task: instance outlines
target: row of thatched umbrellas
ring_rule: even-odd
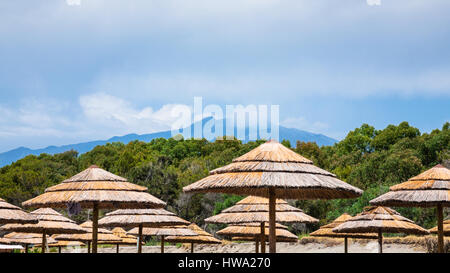
[[[269,244],[270,252],[276,252],[276,246],[277,198],[292,199],[321,199],[354,198],[358,197],[362,194],[361,190],[340,180],[333,174],[314,166],[312,162],[275,141],[269,141],[233,160],[231,164],[211,171],[209,176],[183,188],[185,193],[214,192],[258,196],[268,198],[268,211],[255,211],[256,215],[261,214],[269,224]],[[146,223],[143,215],[130,214],[129,210],[134,209],[135,214],[140,209],[161,209],[165,206],[164,202],[146,192],[147,188],[130,183],[126,179],[103,170],[96,166],[92,166],[86,170],[64,181],[60,184],[47,188],[44,193],[23,203],[23,207],[52,208],[68,208],[72,210],[93,208],[92,231],[92,252],[97,253],[98,230],[99,224],[98,213],[99,209],[124,209],[120,213],[114,212],[107,214],[105,218],[122,220],[105,221],[102,225],[107,226],[113,225],[127,227],[137,227],[140,236],[144,227],[167,226],[166,222]],[[449,206],[450,202],[450,179],[449,170],[441,166],[436,167],[401,184],[391,187],[391,191],[371,201],[375,205],[398,206],[436,206],[438,213],[438,240],[439,250],[443,251],[443,218],[442,207]],[[55,232],[51,230],[44,229],[40,230],[45,234]],[[262,220],[256,222],[261,224]]]

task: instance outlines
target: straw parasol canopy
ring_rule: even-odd
[[[400,206],[409,207],[437,207],[438,246],[439,252],[443,253],[444,249],[443,230],[443,207],[450,207],[450,170],[439,164],[434,167],[416,176],[411,178],[406,182],[395,185],[390,188],[390,191],[370,201],[370,205],[376,205],[400,207]]]
[[[38,233],[42,234],[42,245],[45,246],[46,244],[46,235],[57,234],[78,234],[86,232],[82,227],[78,226],[75,222],[70,219],[65,217],[51,208],[41,208],[29,213],[32,215],[37,219],[38,219],[38,223],[34,224],[8,224],[1,227],[0,226],[0,230],[11,232],[34,233]],[[41,252],[45,253],[45,247],[43,247]]]
[[[189,224],[189,222],[177,216],[173,213],[163,209],[159,208],[159,209],[127,209],[118,210],[108,213],[103,218],[99,220],[99,226],[104,227],[138,227],[138,253],[142,253],[142,231],[143,227],[153,227],[173,225],[185,225]],[[162,244],[164,244],[164,236],[162,236]]]
[[[445,220],[443,223],[443,232],[444,236],[450,236],[450,218],[449,220]],[[436,225],[436,227],[429,229],[430,233],[437,234],[438,232],[438,228]]]
[[[126,209],[147,208],[162,208],[167,204],[146,192],[148,188],[130,183],[124,178],[104,170],[94,165],[70,178],[65,180],[60,184],[47,188],[44,193],[23,203],[24,207],[43,207],[66,208],[93,208],[93,231],[92,252],[97,253],[98,209],[111,209],[122,208]]]
[[[81,226],[85,232],[84,234],[70,234],[72,235],[65,234],[59,235],[54,238],[58,241],[79,241],[88,244],[88,253],[90,253],[91,244],[93,241],[93,237],[92,228],[93,224],[92,221],[87,221],[79,225]],[[114,244],[121,241],[120,237],[114,235],[112,231],[102,228],[98,228],[98,244]]]
[[[194,236],[170,236],[166,238],[167,243],[168,242],[181,243],[190,243],[191,245],[191,252],[193,253],[194,249],[194,245],[195,243],[200,244],[221,244],[222,242],[214,237],[214,236],[205,231],[198,226],[194,223],[192,223],[187,227],[196,233],[198,235]]]
[[[54,243],[48,243],[47,245],[50,247],[57,247],[58,249],[58,253],[62,253],[62,248],[73,247],[80,247],[85,245],[84,243],[77,241],[56,241],[56,239]],[[41,244],[40,244],[35,245],[40,248]],[[54,236],[50,237],[54,240]]]
[[[271,252],[276,252],[275,229],[276,216],[275,209],[275,198],[300,199],[323,199],[346,198],[356,198],[362,194],[362,190],[352,186],[336,178],[334,174],[314,166],[312,161],[298,154],[281,144],[272,140],[233,160],[231,164],[211,171],[209,176],[183,188],[184,192],[190,193],[199,192],[216,192],[243,195],[242,194],[269,197],[269,216],[271,231],[269,235],[270,247]]]
[[[259,223],[250,223],[246,224],[231,225],[217,232],[218,235],[232,237],[253,237],[253,241],[254,239],[260,236],[261,232]],[[298,237],[294,234],[288,231],[288,229],[286,226],[276,223],[276,234],[277,238],[289,240],[297,241]],[[268,235],[269,231],[269,227],[266,222],[265,229],[265,234]]]
[[[348,253],[348,238],[361,239],[377,239],[378,234],[374,233],[335,233],[332,229],[344,223],[352,218],[348,213],[344,213],[332,222],[326,225],[324,225],[317,230],[309,234],[310,236],[319,237],[325,237],[344,238],[344,249],[345,253]]]
[[[402,216],[396,211],[388,207],[376,206],[365,207],[363,212],[349,219],[342,224],[332,229],[333,232],[340,233],[378,233],[379,247],[379,252],[382,253],[382,233],[400,233],[420,235],[424,235],[429,234],[429,231],[417,225],[412,221]]]
[[[198,236],[198,234],[189,228],[185,225],[179,225],[177,226],[164,226],[156,228],[143,228],[142,231],[142,236],[160,236],[161,240],[161,253],[164,253],[164,245],[165,237],[168,236]],[[128,232],[131,234],[139,234],[139,230],[138,228],[134,228]]]
[[[42,246],[42,234],[38,233],[24,233],[12,232],[5,235],[4,238],[13,244],[18,244],[25,245],[25,253],[29,252],[28,251],[29,245],[30,245]],[[56,240],[51,237],[47,235],[46,236],[46,241],[50,244],[56,243]]]
[[[242,237],[238,236],[236,237],[232,237],[231,240],[234,241],[242,241],[255,242],[255,237]],[[298,241],[298,237],[293,238],[289,238],[279,237],[277,235],[277,242],[282,242],[291,243],[296,242]],[[258,252],[258,247],[259,241],[256,241],[256,246]],[[266,238],[268,238],[267,236]],[[258,253],[257,251],[256,253]],[[266,241],[267,243],[267,240]]]
[[[253,196],[248,196],[231,207],[224,210],[219,214],[205,219],[205,222],[210,223],[232,224],[251,223],[256,223],[269,222],[269,200],[268,198]],[[304,213],[301,209],[291,206],[284,200],[280,199],[276,199],[275,205],[276,215],[276,222],[291,223],[314,223],[320,221]]]
[[[36,223],[39,221],[38,220],[28,213],[24,211],[20,208],[11,204],[7,203],[4,199],[0,198],[0,225],[5,224],[12,223],[23,224],[32,223]]]
[[[136,245],[137,243],[137,238],[134,236],[126,232],[123,228],[119,227],[115,227],[117,228],[112,229],[112,233],[116,236],[120,238],[121,240],[120,242],[116,243],[116,253],[119,253],[119,246],[122,245]]]

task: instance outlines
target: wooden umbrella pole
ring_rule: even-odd
[[[379,253],[383,253],[382,247],[383,239],[381,229],[378,231],[378,237],[379,249]]]
[[[144,225],[140,224],[138,230],[138,253],[142,253],[142,240],[143,226]]]
[[[87,251],[88,249],[87,253],[90,253],[91,251],[91,243],[89,240],[87,243]]]
[[[256,236],[255,241],[255,253],[259,253],[259,240]]]
[[[97,253],[98,231],[98,217],[99,213],[98,208],[98,203],[94,203],[93,209],[92,232],[92,253]]]
[[[194,243],[191,243],[191,253],[194,253]]]
[[[165,240],[165,236],[161,236],[161,253],[164,253],[164,246]]]
[[[442,204],[438,204],[437,207],[437,215],[438,221],[437,225],[438,229],[438,253],[444,253],[444,244],[443,225],[443,209]]]
[[[58,246],[58,253],[61,253],[62,251],[62,250],[61,246]]]
[[[261,240],[261,253],[265,253],[266,252],[265,248],[266,246],[265,229],[265,222],[263,222],[260,224]]]
[[[116,253],[119,253],[119,244],[116,244]]]
[[[348,253],[348,238],[346,235],[344,238],[344,243],[345,253]]]
[[[276,253],[276,229],[275,225],[276,225],[275,221],[276,217],[275,213],[275,205],[276,201],[275,190],[274,188],[269,188],[269,247],[270,253]]]
[[[44,228],[42,236],[42,241],[41,248],[42,248],[41,252],[44,253],[46,252],[46,231]]]
[[[25,244],[25,253],[28,253],[29,245],[27,244]]]

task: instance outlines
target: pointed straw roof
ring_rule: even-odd
[[[121,240],[120,244],[125,244],[136,245],[137,243],[137,238],[129,233],[128,233],[123,229],[119,227],[115,227],[117,228],[112,229],[112,233],[116,236],[120,238]]]
[[[44,235],[37,233],[22,233],[12,232],[10,233],[5,235],[4,237],[12,243],[15,244],[27,244],[38,245],[42,243],[42,236]],[[56,240],[49,236],[47,236],[47,242],[50,243],[56,243]]]
[[[443,223],[443,230],[444,236],[450,236],[450,218],[449,220],[445,220]],[[436,234],[438,233],[438,229],[437,226],[428,230],[430,231],[430,232],[434,234]]]
[[[15,223],[20,224],[33,223],[37,223],[38,220],[28,213],[24,211],[20,208],[11,204],[7,203],[4,199],[0,198],[0,225],[2,224]]]
[[[298,199],[322,199],[345,198],[354,198],[362,195],[362,190],[348,184],[338,179],[331,173],[314,166],[312,162],[279,143],[273,140],[265,143],[240,157],[234,159],[232,163],[223,167],[211,171],[209,176],[183,188],[184,192],[217,192],[235,194],[241,194],[269,197],[269,192],[268,188],[274,188],[277,198]]]
[[[83,228],[79,226],[73,221],[65,217],[59,213],[52,209],[48,208],[42,208],[34,211],[29,214],[33,215],[37,220],[38,218],[38,223],[34,224],[8,224],[1,227],[0,226],[0,230],[7,231],[21,232],[30,233],[41,233],[41,234],[45,231],[46,234],[67,234],[84,233],[86,232]]]
[[[198,236],[198,234],[191,229],[186,226],[180,226],[182,225],[178,226],[164,226],[156,228],[143,228],[142,235],[147,236]],[[128,232],[129,234],[138,235],[138,228],[133,228]]]
[[[217,232],[217,234],[222,236],[237,237],[235,236],[244,237],[256,237],[261,236],[261,230],[260,223],[247,223],[249,224],[235,225],[231,225]],[[297,241],[298,237],[296,235],[288,231],[287,227],[276,223],[276,234],[277,242],[279,238],[284,239]],[[266,222],[265,227],[265,234],[268,238],[269,230],[269,226]]]
[[[429,234],[429,231],[417,225],[412,221],[402,216],[396,211],[387,207],[377,206],[379,207],[371,206],[373,207],[368,207],[361,213],[353,217],[337,227],[332,229],[333,232],[342,233],[340,232],[349,233],[370,233],[374,232],[391,233],[400,233],[422,235]]]
[[[197,236],[169,236],[165,238],[165,241],[170,242],[188,243],[209,244],[219,244],[223,243],[219,240],[215,238],[210,234],[199,227],[196,224],[192,223],[187,227],[197,233]]]
[[[233,206],[224,210],[219,214],[205,219],[205,222],[210,223],[237,224],[240,223],[252,223],[269,222],[269,199],[263,197],[249,196],[240,201]],[[312,217],[304,213],[301,209],[291,206],[285,201],[281,199],[277,199],[275,208],[276,212],[276,222],[291,223],[313,223],[318,222],[318,219]]]
[[[173,213],[168,211],[161,208],[162,209],[130,209],[118,210],[108,213],[102,218],[99,221],[99,226],[106,227],[135,227],[141,225],[144,227],[154,227],[172,225],[185,225],[189,224],[189,222],[177,216]]]
[[[443,206],[450,206],[450,170],[441,165],[436,165],[436,166],[414,177],[403,183],[390,187],[390,191],[370,201],[370,204],[374,205],[395,206],[413,206],[426,207],[435,206],[439,204]]]
[[[79,225],[85,230],[85,234],[71,234],[73,235],[64,234],[56,236],[54,238],[59,241],[72,241],[91,242],[92,240],[92,221],[87,221]],[[106,229],[100,228],[98,230],[98,242],[101,243],[108,243],[117,242],[121,241],[120,237],[116,236],[112,233],[113,232]]]
[[[54,186],[47,188],[43,194],[22,203],[23,207],[42,207],[65,208],[71,203],[77,203],[83,208],[91,208],[97,203],[99,209],[132,208],[147,208],[152,207],[156,208],[163,207],[167,204],[146,192],[148,188],[130,183],[124,178],[113,174],[94,165],[80,173]]]
[[[57,241],[54,243],[49,243],[48,246],[51,247],[78,247],[85,246],[85,244],[79,241]]]
[[[353,217],[346,213],[344,213],[332,222],[326,225],[324,225],[317,230],[309,234],[310,236],[321,237],[330,237],[343,238],[348,237],[346,238],[367,239],[375,239],[379,236],[375,233],[337,233],[332,230],[334,228],[338,226],[351,219]]]
[[[250,237],[237,236],[231,238],[231,241],[242,241],[255,242],[256,239],[260,240],[260,238]],[[283,242],[287,243],[289,242],[291,243],[299,241],[297,237],[293,238],[277,237],[276,239],[277,243],[279,242]],[[268,236],[265,236],[265,240],[267,243],[268,239]]]

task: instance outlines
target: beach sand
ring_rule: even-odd
[[[331,246],[318,243],[309,243],[305,244],[297,243],[277,243],[277,253],[344,253],[344,248],[343,244]],[[219,245],[195,245],[195,253],[255,253],[255,247],[254,243],[229,243],[231,244]],[[385,244],[383,248],[384,253],[425,253],[427,249],[404,244]],[[357,243],[349,243],[349,253],[378,253],[378,243],[375,241],[364,244]],[[190,253],[190,249],[187,245],[182,247],[170,246],[165,246],[165,253]],[[143,253],[160,253],[160,246],[143,246]],[[136,247],[132,246],[120,246],[120,253],[136,253]],[[117,248],[108,248],[102,247],[98,249],[98,253],[115,253]],[[63,253],[68,253],[85,252],[87,249],[63,249]],[[268,251],[268,245],[265,250]]]

